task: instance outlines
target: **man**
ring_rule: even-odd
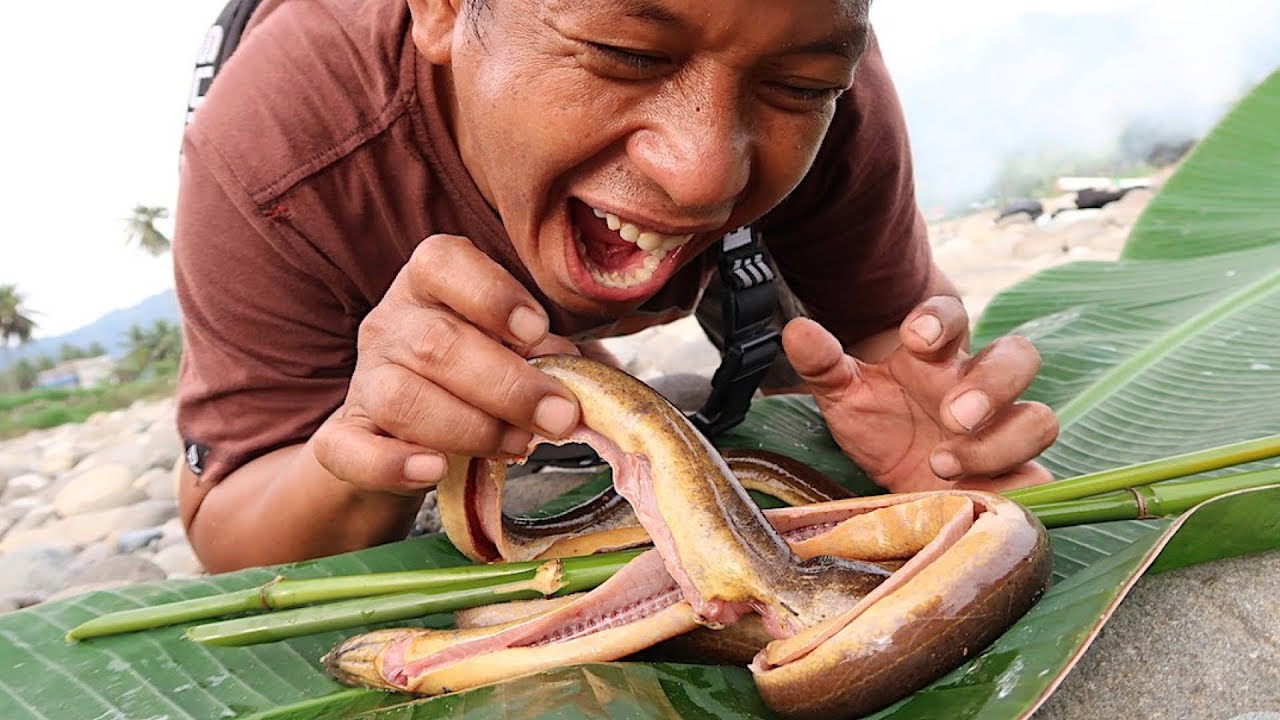
[[[1046,406],[1014,402],[1038,370],[1039,356],[1025,340],[1005,337],[972,359],[965,352],[968,321],[954,288],[932,263],[913,188],[903,120],[867,20],[867,3],[849,0],[417,0],[266,0],[187,130],[174,253],[187,342],[179,390],[179,427],[189,447],[179,498],[191,542],[210,571],[326,555],[405,537],[424,494],[443,476],[446,454],[519,455],[534,434],[560,438],[577,423],[577,402],[561,385],[524,362],[539,353],[598,351],[590,340],[672,320],[693,310],[724,233],[754,223],[807,315],[784,330],[784,351],[846,452],[890,491],[966,486],[997,489],[1049,479],[1032,459],[1054,439],[1058,425]]]

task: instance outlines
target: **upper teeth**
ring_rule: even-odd
[[[604,219],[608,228],[616,233],[627,242],[634,243],[641,249],[647,252],[665,254],[689,241],[693,234],[675,235],[669,235],[650,230],[643,229],[631,223],[622,221],[618,216],[599,209],[591,208],[596,217]]]

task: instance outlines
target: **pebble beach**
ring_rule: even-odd
[[[0,614],[92,589],[201,574],[203,570],[187,542],[177,512],[173,469],[182,449],[174,425],[173,401],[138,402],[127,409],[97,415],[83,423],[37,431],[0,443]],[[1279,720],[1280,689],[1280,555],[1274,554],[1216,563],[1142,581],[1077,668],[1037,717],[1245,718]],[[975,318],[999,291],[1047,267],[1075,260],[1114,260],[1129,231],[1167,173],[1153,175],[1150,188],[1136,189],[1100,209],[1075,210],[1069,195],[1043,200],[1044,214],[1034,218],[1024,212],[1000,218],[996,210],[979,211],[929,226],[935,259],[958,285],[971,316]],[[711,375],[719,358],[691,318],[607,343],[632,374],[660,384],[665,376]],[[513,501],[528,508],[559,491],[526,482],[527,492]],[[1183,622],[1174,608],[1189,606],[1206,622]],[[1166,678],[1154,684],[1133,682],[1136,673]],[[1174,619],[1153,627],[1148,614],[1159,612]],[[1220,599],[1209,587],[1215,582],[1222,590]]]

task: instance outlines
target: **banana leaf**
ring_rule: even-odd
[[[978,326],[978,343],[1012,331],[1032,336],[1045,358],[1044,370],[1029,394],[1052,405],[1063,420],[1062,438],[1041,459],[1059,476],[1073,475],[1280,432],[1280,300],[1280,136],[1280,77],[1277,72],[1246,98],[1190,156],[1141,219],[1120,262],[1071,264],[1041,274],[997,297]],[[67,629],[102,613],[255,586],[277,575],[311,577],[456,565],[466,561],[439,535],[304,563],[91,593],[0,616],[0,717],[125,719],[538,717],[769,718],[744,669],[693,665],[620,663],[585,665],[426,701],[339,686],[320,671],[317,658],[349,633],[328,633],[248,648],[209,648],[182,640],[183,625],[74,644],[62,640]],[[878,718],[1007,718],[1028,716],[1058,684],[1142,573],[1280,547],[1280,488],[1266,488],[1215,499],[1176,519],[1106,523],[1052,531],[1056,583],[1035,608],[992,646],[940,681],[874,716]],[[757,402],[747,423],[724,441],[729,445],[768,447],[816,465],[852,487],[867,489],[861,476],[834,447],[811,403],[796,397]],[[449,616],[431,616],[421,623],[446,626]]]

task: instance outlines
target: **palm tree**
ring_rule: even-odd
[[[24,306],[25,299],[13,284],[0,285],[0,346],[3,350],[3,366],[9,366],[10,343],[15,338],[19,344],[29,341],[36,326],[35,322],[31,317],[34,313]]]
[[[127,243],[136,245],[153,257],[157,257],[169,251],[171,243],[170,239],[155,227],[156,220],[168,218],[168,210],[163,207],[153,207],[139,204],[134,207],[131,216],[127,220]]]

